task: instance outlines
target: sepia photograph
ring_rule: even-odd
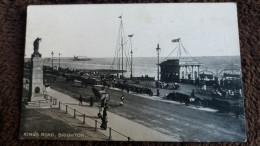
[[[245,124],[243,89],[236,3],[158,3],[156,4],[111,4],[65,5],[32,5],[27,7],[27,14],[23,82],[23,91],[21,99],[20,139],[68,140],[97,141],[148,141],[183,142],[243,142],[247,140]]]

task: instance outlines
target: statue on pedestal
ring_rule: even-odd
[[[34,51],[31,58],[31,70],[30,68],[31,75],[29,92],[30,92],[29,100],[30,102],[33,101],[43,100],[44,99],[43,94],[44,87],[43,82],[43,60],[41,55],[39,52],[39,43],[41,40],[42,39],[37,37],[33,44],[34,47]]]
[[[33,56],[37,57],[35,56],[40,57],[41,57],[41,55],[38,50],[39,50],[39,43],[41,40],[41,38],[40,38],[36,37],[38,38],[34,41],[33,46],[34,44],[34,51]]]

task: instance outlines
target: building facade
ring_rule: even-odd
[[[166,82],[173,82],[190,81],[195,81],[195,79],[199,78],[199,68],[201,64],[199,62],[193,61],[190,59],[181,60],[179,59],[169,59],[159,64],[161,69],[161,73],[160,71],[161,77],[161,81]]]

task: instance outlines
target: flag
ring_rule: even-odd
[[[173,39],[172,42],[179,42],[180,38],[176,39]]]
[[[120,18],[121,20],[122,17],[122,15],[117,18]]]

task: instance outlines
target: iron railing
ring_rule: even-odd
[[[77,110],[69,106],[68,105],[61,102],[58,102],[58,107],[61,111],[62,108],[60,107],[63,106],[65,107],[65,113],[69,114],[68,110],[72,110],[73,114],[73,118],[79,117],[78,116],[79,113],[82,117],[82,124],[86,124],[86,118],[87,118],[95,122],[95,127],[93,127],[96,132],[99,129],[97,128],[99,123],[101,125],[102,123],[98,121],[98,120],[86,115],[85,113],[80,112]],[[109,131],[109,133],[110,134],[106,135],[110,141],[111,139],[112,141],[112,131],[124,137],[129,141],[135,141],[129,137],[113,129],[111,128],[113,127],[108,127]],[[53,99],[55,99],[57,102],[57,99],[48,95],[50,97]]]

